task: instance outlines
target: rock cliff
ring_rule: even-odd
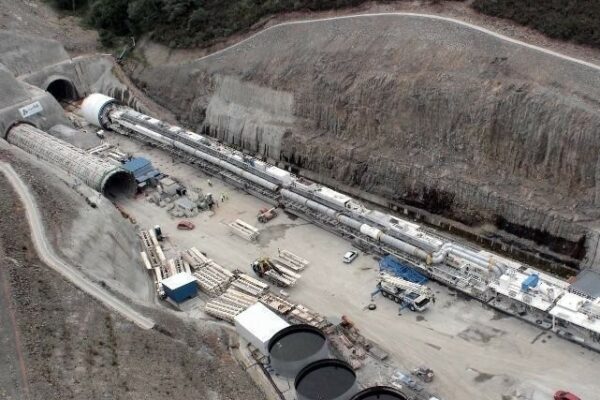
[[[589,67],[565,60],[449,22],[404,16],[378,16],[295,24],[271,28],[224,52],[183,64],[139,65],[131,76],[157,101],[194,127],[317,178],[350,190],[357,188],[382,200],[380,204],[414,206],[461,222],[473,228],[492,223],[499,231],[481,235],[514,244],[508,237],[521,237],[519,246],[571,265],[594,264],[600,200],[600,136],[600,72]]]

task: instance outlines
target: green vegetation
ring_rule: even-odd
[[[163,43],[171,47],[191,47],[205,45],[216,39],[222,38],[247,29],[264,17],[270,15],[283,12],[306,10],[314,11],[334,9],[358,5],[367,0],[194,0],[47,0],[57,8],[63,10],[77,10],[84,11],[86,24],[99,30],[102,43],[109,47],[115,42],[116,36],[150,34],[153,40]]]
[[[102,43],[111,48],[120,36],[150,34],[152,39],[172,47],[193,47],[207,45],[214,41],[248,29],[262,18],[279,13],[295,11],[320,11],[355,6],[368,0],[46,0],[58,9],[77,12],[83,16],[86,24],[99,30]],[[600,0],[474,0],[472,7],[476,10],[489,15],[509,19],[538,30],[551,37],[593,46],[600,47]],[[434,4],[444,0],[429,0]],[[403,0],[387,0],[391,2]]]
[[[523,25],[531,27],[553,38],[573,41],[580,44],[584,44],[600,48],[600,1],[596,0],[475,0],[472,6],[477,10],[488,15],[509,19]]]

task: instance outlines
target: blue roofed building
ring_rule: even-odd
[[[123,168],[133,174],[137,184],[138,188],[144,188],[151,181],[160,177],[161,173],[155,168],[153,166],[150,160],[142,157],[134,157],[124,163]]]
[[[198,289],[196,279],[188,273],[183,272],[171,276],[165,279],[161,282],[166,295],[169,299],[176,303],[180,303],[197,295]]]

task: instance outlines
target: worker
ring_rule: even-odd
[[[225,195],[223,194],[221,194],[221,202],[224,202],[225,200]]]
[[[212,183],[210,179],[209,178],[207,182],[210,187],[212,187]]]

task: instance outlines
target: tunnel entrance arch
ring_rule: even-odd
[[[51,81],[47,86],[46,91],[50,93],[57,101],[61,102],[78,100],[80,97],[75,87],[72,82],[67,79],[62,78],[58,78]]]

